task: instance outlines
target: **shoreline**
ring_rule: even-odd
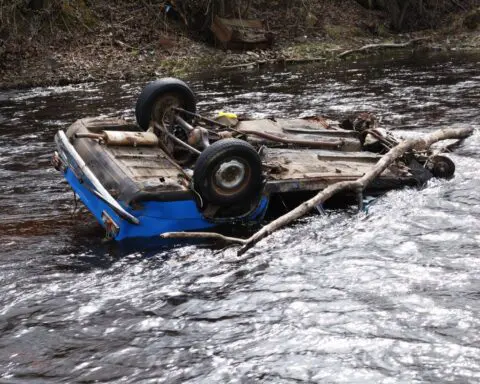
[[[329,63],[346,62],[392,52],[406,52],[416,50],[431,52],[447,52],[451,51],[480,52],[480,32],[459,33],[449,36],[436,32],[431,33],[414,33],[406,35],[391,35],[386,38],[343,38],[324,40],[306,39],[289,44],[281,43],[269,50],[234,52],[221,50],[190,40],[182,41],[178,50],[168,55],[136,49],[129,46],[122,46],[121,42],[106,47],[102,46],[88,50],[81,46],[69,51],[47,55],[40,55],[20,62],[18,66],[12,65],[5,71],[0,72],[0,90],[19,89],[46,86],[63,86],[91,82],[123,80],[121,81],[150,80],[156,78],[170,76],[180,77],[205,71],[252,70],[262,67],[319,62]],[[405,47],[372,49],[351,53],[345,59],[339,56],[351,49],[355,51],[366,45],[392,44]],[[418,40],[415,44],[410,45],[406,43]]]

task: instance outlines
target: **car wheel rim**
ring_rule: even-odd
[[[247,172],[246,168],[244,164],[237,160],[231,160],[221,164],[215,173],[215,181],[216,185],[223,189],[230,191],[238,188],[244,183],[246,176]]]
[[[175,96],[165,96],[159,100],[155,103],[152,109],[152,119],[158,123],[169,124],[173,122],[173,118],[174,112],[173,108],[179,107],[181,103],[179,101]]]

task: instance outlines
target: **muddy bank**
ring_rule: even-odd
[[[308,14],[307,19],[293,25],[288,24],[295,15],[289,15],[284,24],[279,14],[268,15],[273,21],[270,26],[276,37],[273,49],[241,52],[226,51],[215,48],[213,44],[189,33],[176,23],[170,21],[159,28],[152,27],[153,21],[159,22],[150,14],[125,12],[112,14],[109,22],[104,21],[82,26],[75,31],[65,23],[66,30],[62,30],[54,36],[40,36],[38,41],[10,48],[4,42],[0,70],[0,89],[52,85],[62,85],[92,81],[149,79],[171,75],[180,77],[189,73],[225,69],[251,69],[271,65],[289,65],[312,61],[323,61],[327,63],[337,60],[353,60],[363,56],[390,53],[387,49],[374,49],[339,58],[342,52],[371,44],[402,44],[412,40],[420,40],[403,48],[407,50],[415,49],[440,51],[459,50],[480,50],[480,32],[477,24],[469,25],[471,13],[466,12],[455,16],[448,25],[441,30],[396,35],[384,27],[384,16],[381,12],[367,10],[356,4],[337,6],[322,9],[322,21]],[[142,24],[142,17],[149,18]]]
[[[122,246],[102,242],[103,231],[89,214],[72,216],[73,195],[49,162],[54,148],[53,135],[79,117],[100,114],[120,116],[130,112],[142,84],[111,82],[81,86],[8,92],[12,100],[0,100],[0,207],[0,299],[3,307],[0,316],[0,383],[81,383],[106,382],[155,383],[164,378],[172,383],[280,383],[287,384],[336,383],[476,383],[480,374],[480,308],[479,303],[480,281],[480,171],[480,134],[476,134],[452,154],[458,170],[454,180],[430,182],[426,188],[395,191],[372,202],[366,215],[341,210],[303,220],[252,250],[248,262],[226,263],[235,258],[231,251],[193,245],[138,243]],[[317,66],[299,66],[292,77],[288,72],[249,71],[243,76],[232,74],[187,79],[202,99],[201,112],[209,115],[220,110],[264,116],[268,114],[292,117],[311,110],[333,116],[368,109],[382,117],[382,125],[398,129],[400,134],[416,136],[442,127],[472,126],[480,130],[478,55],[450,55],[400,60],[388,65],[376,62],[360,63],[345,74],[341,65],[322,72]]]
[[[192,42],[189,48],[190,53],[159,57],[150,51],[133,55],[127,50],[113,46],[100,52],[78,52],[56,53],[49,57],[36,57],[23,61],[19,66],[8,69],[0,74],[0,89],[53,85],[63,85],[93,81],[110,80],[130,80],[149,79],[166,76],[181,76],[189,73],[225,69],[251,69],[271,65],[295,65],[313,61],[321,61],[328,63],[337,60],[354,60],[362,57],[390,53],[392,49],[374,49],[367,52],[360,52],[343,59],[337,56],[347,50],[359,48],[367,44],[385,44],[392,43],[392,39],[359,39],[355,41],[334,41],[327,43],[309,40],[268,50],[240,52],[224,52]],[[445,41],[443,37],[421,35],[427,39],[414,45],[403,48],[404,51],[419,50],[433,51],[480,50],[480,36],[464,35],[452,37]],[[394,39],[396,45],[410,41],[410,36]]]

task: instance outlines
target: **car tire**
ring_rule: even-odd
[[[196,114],[196,101],[195,96],[191,89],[181,80],[174,78],[164,78],[153,81],[146,85],[140,94],[136,103],[135,112],[137,123],[143,130],[147,130],[152,120],[160,124],[167,118],[172,107],[178,107]],[[183,118],[187,121],[192,121],[192,116],[187,114],[183,114]]]
[[[239,203],[244,203],[259,197],[263,186],[262,165],[260,157],[254,147],[245,141],[237,139],[224,139],[216,142],[205,149],[200,155],[196,162],[193,177],[195,189],[206,202],[219,206],[226,206]]]

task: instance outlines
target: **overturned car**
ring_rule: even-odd
[[[288,119],[275,118],[251,120],[243,120],[232,114],[224,113],[212,119],[197,113],[195,94],[182,80],[166,78],[149,83],[142,91],[137,101],[135,111],[136,122],[107,118],[84,118],[73,123],[66,131],[60,130],[55,137],[57,149],[52,160],[54,167],[60,171],[84,204],[106,230],[107,237],[118,240],[129,238],[157,236],[166,232],[201,230],[224,224],[258,224],[268,212],[273,216],[282,213],[278,207],[290,206],[338,181],[354,180],[365,174],[390,149],[399,143],[390,132],[379,128],[375,117],[367,113],[362,113],[352,119],[336,122],[318,116]],[[375,195],[395,188],[421,184],[432,177],[452,177],[455,168],[453,162],[445,156],[426,151],[412,151],[386,168],[368,187],[366,194]]]

